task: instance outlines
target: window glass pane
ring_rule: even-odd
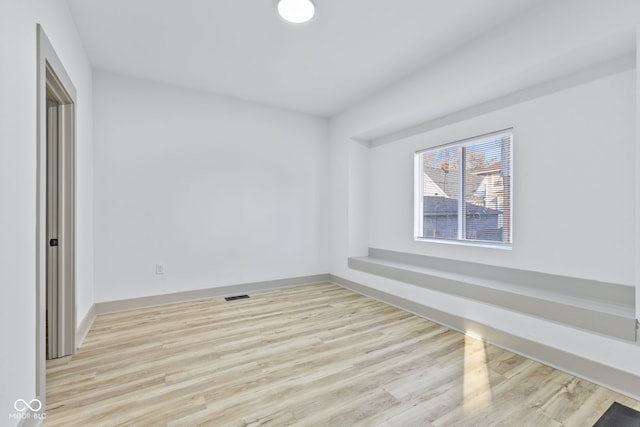
[[[510,246],[512,242],[512,151],[513,134],[512,130],[505,130],[416,153],[417,183],[416,188],[420,190],[417,194],[415,226],[417,238],[452,240],[485,243],[493,243]]]
[[[458,239],[458,199],[459,185],[458,146],[450,146],[439,149],[432,150],[422,153],[423,181],[423,234],[419,237],[442,239]]]
[[[502,134],[490,139],[475,143],[466,144],[464,150],[465,239],[470,240],[506,243],[511,243],[511,202],[510,198],[511,160],[510,148],[511,144],[511,134]]]

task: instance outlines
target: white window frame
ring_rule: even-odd
[[[502,130],[472,137],[457,141],[416,151],[414,155],[414,240],[459,245],[488,247],[511,250],[513,242],[513,155],[513,127]],[[509,201],[510,214],[509,229],[510,242],[500,242],[476,240],[467,240],[465,235],[466,231],[466,210],[464,192],[465,151],[467,146],[494,140],[508,135],[510,139],[510,146],[508,162],[510,170]],[[456,146],[458,148],[457,152],[458,170],[458,221],[458,239],[442,239],[423,237],[424,233],[424,170],[423,153],[439,150]]]

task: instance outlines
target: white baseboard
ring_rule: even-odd
[[[201,299],[234,295],[302,285],[329,281],[329,274],[317,275],[275,280],[240,284],[167,294],[150,296],[130,299],[95,303],[96,314],[100,314],[123,311],[170,304]]]
[[[75,340],[75,345],[76,349],[81,346],[93,323],[96,317],[97,313],[95,304],[93,304],[85,316],[82,320],[77,327],[76,331]]]

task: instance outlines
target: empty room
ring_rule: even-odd
[[[0,426],[433,426],[640,426],[640,71],[640,2],[636,0],[396,0],[0,0],[0,198],[2,202],[0,260]]]

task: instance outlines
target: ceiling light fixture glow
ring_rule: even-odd
[[[312,19],[315,14],[315,6],[312,0],[278,0],[277,9],[280,16],[287,21],[294,23],[305,23]]]

